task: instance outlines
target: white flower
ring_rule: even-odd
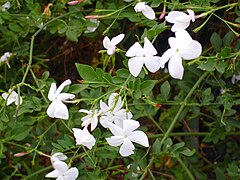
[[[58,161],[66,160],[67,158],[67,156],[60,152],[58,152],[54,154],[51,156],[51,163],[53,164]]]
[[[145,17],[151,20],[155,19],[155,13],[153,9],[144,2],[138,2],[135,6],[134,8],[135,12],[142,12]]]
[[[184,30],[180,30],[175,33],[175,37],[170,37],[168,40],[170,47],[162,56],[161,61],[161,65],[163,69],[164,67],[166,62],[169,61],[168,65],[168,69],[170,74],[173,78],[180,79],[184,78],[183,77],[184,69],[182,65],[182,58],[186,60],[190,60],[199,57],[202,51],[202,47],[200,43],[199,42],[192,39],[188,32]]]
[[[46,175],[45,176],[45,177],[50,178],[57,178],[57,180],[74,180],[78,177],[79,173],[77,168],[75,167],[73,167],[69,169],[68,165],[64,162],[60,161],[56,161],[56,162],[52,164],[52,165],[54,169],[54,170]]]
[[[82,112],[87,114],[89,115],[84,116],[81,120],[83,121],[81,125],[84,127],[87,127],[90,123],[91,125],[91,131],[92,131],[97,127],[98,121],[98,114],[99,116],[98,110],[90,110],[80,109],[79,112]]]
[[[22,98],[20,95],[20,103],[18,100],[18,94],[14,91],[10,89],[9,90],[7,94],[6,92],[2,94],[3,99],[7,100],[7,105],[9,105],[13,103],[14,101],[16,105],[21,104],[22,104]]]
[[[70,80],[65,80],[57,89],[56,84],[57,83],[52,83],[49,91],[48,96],[49,100],[52,101],[52,102],[48,108],[47,111],[48,116],[52,118],[56,118],[67,119],[69,118],[68,108],[67,107],[63,102],[66,102],[66,100],[71,99],[72,99],[76,96],[75,95],[67,93],[61,93],[64,87],[72,83],[71,82]]]
[[[91,19],[88,20],[96,25],[94,26],[89,26],[85,29],[88,29],[84,32],[87,33],[95,32],[95,31],[98,27],[100,23],[100,21],[96,19],[91,18]]]
[[[10,8],[11,6],[11,5],[9,1],[7,2],[6,3],[2,5],[2,11],[4,12]]]
[[[111,40],[106,36],[103,40],[103,45],[106,50],[107,48],[107,54],[111,55],[115,53],[116,49],[116,45],[120,43],[123,39],[125,35],[123,34],[121,34],[117,36],[112,38],[112,40]]]
[[[108,101],[108,105],[101,100],[100,103],[100,111],[103,115],[100,118],[100,122],[103,127],[108,128],[108,124],[110,121],[110,123],[114,122],[117,125],[121,127],[122,127],[123,118],[124,119],[128,119],[132,118],[132,115],[129,111],[127,114],[126,109],[121,109],[123,104],[122,103],[121,97],[116,93],[112,93],[109,98]]]
[[[237,74],[239,75],[236,75],[234,74],[231,80],[232,84],[233,84],[237,83],[240,79],[240,73]]]
[[[89,132],[86,127],[82,130],[78,128],[74,128],[72,129],[74,133],[74,136],[76,140],[76,145],[81,145],[85,146],[89,149],[93,149],[92,148],[95,144],[96,140],[95,140],[94,136],[92,136]]]
[[[139,166],[137,166],[136,169],[137,171],[136,172],[132,172],[132,177],[138,177],[139,175],[140,173],[141,175],[141,170]],[[130,170],[132,165],[130,163],[127,167],[127,169],[129,169]]]
[[[5,51],[4,55],[2,55],[0,59],[0,63],[6,62],[6,63],[10,69],[10,67],[9,62],[8,62],[10,58],[13,54],[14,53],[6,52]]]
[[[182,12],[177,11],[173,11],[171,12],[165,17],[166,21],[167,21],[174,24],[171,29],[173,32],[177,32],[176,31],[185,29],[190,25],[190,21],[194,22],[195,20],[195,18],[194,11],[188,9],[188,11],[187,9],[188,15]]]
[[[113,123],[109,124],[109,128],[111,132],[112,132],[114,136],[109,137],[111,138],[106,138],[107,142],[112,146],[119,146],[121,145],[120,149],[119,153],[120,151],[121,156],[125,157],[135,153],[133,151],[135,148],[132,142],[134,142],[144,146],[147,147],[149,146],[149,142],[147,137],[145,133],[136,129],[140,126],[139,122],[134,120],[123,120],[123,128],[120,127],[114,124]]]
[[[161,57],[157,56],[155,56],[157,53],[156,49],[154,47],[147,37],[145,37],[144,40],[144,47],[142,48],[140,44],[137,42],[129,48],[130,49],[126,52],[126,56],[129,57],[131,57],[128,62],[129,69],[131,74],[135,77],[137,77],[139,74],[144,64],[149,71],[153,73],[157,71],[158,71],[161,66],[160,61]]]

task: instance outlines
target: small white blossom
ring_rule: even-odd
[[[10,8],[11,6],[11,5],[9,1],[7,2],[6,3],[2,5],[2,11],[4,12]]]
[[[0,63],[6,62],[6,63],[10,69],[9,61],[8,63],[9,60],[13,54],[14,53],[6,52],[5,51],[4,55],[2,55],[0,59]]]
[[[112,38],[112,40],[111,40],[106,36],[103,40],[103,45],[106,50],[107,48],[107,54],[110,55],[114,54],[116,50],[116,45],[120,43],[123,39],[125,35],[123,34],[121,34],[117,36]]]
[[[188,9],[188,11],[187,9],[188,14],[182,13],[184,12],[174,11],[171,12],[165,17],[166,21],[167,21],[174,24],[171,29],[174,33],[175,32],[179,30],[183,30],[187,28],[190,24],[190,21],[194,22],[195,20],[195,18],[194,11]]]
[[[88,127],[89,124],[91,124],[91,131],[92,131],[97,127],[98,121],[98,117],[99,115],[98,110],[90,110],[80,109],[79,112],[82,112],[88,114],[81,119],[82,121],[82,127]]]
[[[52,102],[48,108],[47,111],[48,116],[52,118],[56,118],[67,119],[69,118],[69,114],[67,106],[62,102],[66,102],[68,99],[72,99],[76,96],[75,95],[68,93],[61,93],[64,87],[72,83],[71,82],[70,80],[65,80],[57,89],[56,84],[57,83],[52,83],[48,94],[48,99]]]
[[[132,142],[134,142],[146,147],[149,147],[149,142],[147,137],[145,133],[136,129],[140,126],[139,122],[134,120],[123,120],[123,126],[122,128],[112,123],[109,124],[109,128],[111,132],[112,132],[114,136],[109,137],[111,138],[106,138],[107,141],[109,145],[114,146],[119,146],[121,145],[119,152],[123,157],[129,156],[130,155],[135,153],[133,151],[135,148]]]
[[[170,37],[168,40],[170,47],[162,56],[161,59],[161,67],[164,68],[165,64],[165,63],[169,61],[168,65],[168,69],[170,74],[173,78],[179,79],[183,79],[184,69],[182,63],[182,59],[189,60],[199,57],[202,51],[202,47],[200,43],[197,41],[192,39],[188,32],[184,30],[180,30],[174,33],[176,37]]]
[[[89,149],[93,149],[91,148],[95,145],[96,141],[94,137],[94,136],[91,135],[86,127],[82,130],[78,128],[74,128],[72,129],[74,133],[74,136],[76,140],[76,145],[81,145],[85,146]]]
[[[58,161],[62,161],[67,159],[67,156],[60,152],[58,152],[54,154],[51,156],[51,163],[53,164]]]
[[[96,19],[92,19],[94,18],[88,20],[96,25],[94,26],[89,26],[85,29],[88,29],[84,32],[87,33],[95,32],[98,27],[100,23],[100,21]]]
[[[144,2],[138,2],[135,6],[134,8],[135,12],[142,12],[143,15],[147,18],[151,20],[155,19],[155,13],[153,9]]]
[[[131,74],[135,77],[137,77],[139,74],[144,64],[148,70],[153,73],[154,73],[159,70],[159,69],[161,66],[160,61],[161,57],[157,56],[155,56],[157,53],[156,49],[154,47],[147,37],[145,37],[144,40],[144,47],[142,48],[140,44],[137,42],[129,48],[130,49],[126,52],[126,56],[129,57],[131,57],[128,62],[129,69]]]
[[[132,115],[129,111],[127,114],[126,109],[122,109],[122,101],[120,96],[116,93],[112,93],[109,98],[108,101],[108,105],[101,100],[100,103],[100,111],[102,114],[102,116],[100,118],[100,122],[103,127],[108,128],[108,124],[110,121],[110,123],[114,122],[117,125],[121,127],[122,127],[123,118],[124,119],[128,119],[132,118]]]
[[[22,99],[21,95],[19,99],[20,101],[19,103],[18,98],[18,94],[14,91],[10,89],[9,90],[7,94],[6,92],[2,94],[3,99],[7,100],[7,106],[13,103],[14,101],[16,105],[21,104],[22,104]]]
[[[236,75],[234,74],[231,80],[232,84],[233,84],[237,83],[240,79],[240,73],[237,74],[239,75]]]
[[[45,175],[45,177],[50,178],[56,178],[58,180],[74,180],[78,177],[79,173],[77,168],[75,167],[69,168],[67,164],[64,162],[60,161],[56,161],[56,162],[52,164],[52,165],[54,169],[54,170],[49,173]]]

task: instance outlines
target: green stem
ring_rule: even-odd
[[[208,74],[207,70],[198,80],[187,95],[184,100],[182,105],[180,107],[170,126],[167,131],[164,135],[160,143],[161,146],[159,147],[161,147],[164,141],[166,140],[170,133],[173,129],[176,123],[179,118],[179,117],[185,106],[186,105],[189,98],[193,93],[198,86],[201,82]]]
[[[187,103],[187,101],[201,82],[208,74],[207,70],[198,80],[187,95],[184,100],[182,105],[180,107],[176,115],[167,131],[163,136],[163,137],[160,143],[160,147],[162,147],[163,142],[167,139],[168,136],[169,138],[170,133],[173,129],[176,123],[179,118],[180,115],[184,108]],[[148,172],[148,168],[149,170],[154,161],[154,156],[152,156],[152,158],[150,160],[148,165],[140,179],[141,180],[143,180],[147,174]]]
[[[190,180],[195,180],[194,176],[192,174],[188,168],[185,164],[180,157],[177,157],[178,162],[179,162],[185,171],[187,173]]]

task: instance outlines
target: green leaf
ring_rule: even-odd
[[[160,88],[161,92],[161,96],[164,101],[168,100],[168,99],[170,92],[170,85],[168,81],[165,81],[161,86]]]
[[[69,29],[66,31],[66,36],[68,40],[75,42],[79,41],[78,40],[78,33],[76,31]]]
[[[21,25],[20,27],[19,25],[14,23],[10,23],[9,25],[9,29],[13,31],[13,32],[17,32],[17,33],[22,31]]]
[[[96,73],[92,67],[88,65],[76,63],[76,67],[79,74],[84,80],[92,82],[93,81],[98,81],[98,77]]]
[[[49,71],[45,71],[42,75],[42,79],[46,81],[49,77],[50,74]]]
[[[224,73],[226,68],[227,68],[227,66],[225,62],[220,61],[220,63],[219,61],[216,65],[216,70],[221,74],[223,74]]]
[[[142,94],[146,96],[152,95],[151,94],[151,93],[155,85],[156,81],[154,80],[147,80],[143,82],[142,82],[141,86],[140,86]]]
[[[32,127],[22,127],[17,129],[15,129],[17,130],[13,132],[13,139],[17,141],[20,141],[26,138],[29,133],[32,129]]]
[[[224,170],[220,169],[222,168],[216,167],[215,171],[216,177],[217,180],[226,180],[225,173],[224,175]]]
[[[72,84],[68,90],[68,92],[73,94],[77,94],[84,90],[85,89],[90,85],[87,84],[74,84],[73,86]]]
[[[195,153],[195,149],[191,150],[187,148],[183,148],[185,149],[180,152],[180,153],[186,156],[191,156]]]
[[[233,32],[231,31],[230,31],[224,36],[223,41],[224,48],[226,46],[230,47],[230,46],[233,41],[235,36]]]
[[[210,40],[210,41],[214,48],[217,53],[221,48],[222,46],[222,40],[220,36],[215,32],[214,32],[211,37]]]
[[[201,63],[201,64],[197,67],[203,70],[212,71],[216,70],[215,69],[215,68],[217,62],[212,58],[210,58],[206,61]]]
[[[165,153],[169,151],[169,150],[173,144],[173,143],[171,138],[168,138],[164,141],[163,146],[163,152],[165,152]]]
[[[161,145],[160,147],[161,144],[159,140],[157,138],[153,144],[153,153],[157,154],[158,156],[160,154],[161,150]]]
[[[163,0],[153,0],[151,4],[151,7],[159,7],[162,2],[163,4]]]
[[[179,142],[181,143],[174,144],[171,149],[171,152],[174,152],[183,147],[184,147],[185,143],[186,142]]]

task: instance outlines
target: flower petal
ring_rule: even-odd
[[[189,9],[187,9],[187,11],[193,23],[195,20],[195,14],[193,10]]]
[[[166,62],[168,62],[170,58],[174,55],[174,53],[172,49],[167,49],[169,50],[165,51],[160,60],[161,66],[161,68],[164,68]]]
[[[50,104],[50,105],[47,110],[47,115],[48,113],[49,117],[54,118],[58,118],[65,119],[65,120],[69,118],[69,116],[67,106],[60,101],[58,100],[54,101]]]
[[[175,45],[176,43],[179,49],[180,49],[185,46],[190,45],[188,44],[192,43],[193,40],[192,39],[188,32],[185,30],[180,30],[176,32],[175,33],[175,37],[176,35],[175,41]],[[171,42],[170,43],[171,39],[169,38],[169,45]]]
[[[143,12],[141,11],[145,8],[145,4],[147,3],[143,2],[138,2],[134,7],[135,12]]]
[[[112,93],[109,98],[108,101],[108,105],[111,110],[111,111],[115,112],[120,110],[122,106],[122,102],[121,98],[118,93]]]
[[[161,58],[159,56],[155,56],[147,55],[144,60],[144,63],[146,67],[150,72],[154,73],[160,69],[161,65],[161,60],[160,62]]]
[[[91,111],[84,109],[80,109],[79,112],[82,112],[87,114],[91,114]]]
[[[107,141],[110,146],[114,146],[114,147],[118,146],[122,144],[124,139],[123,136],[113,136],[109,138],[106,138]]]
[[[48,98],[51,102],[52,101],[55,99],[55,94],[56,90],[57,86],[56,88],[56,83],[52,83],[50,89],[49,88]]]
[[[55,109],[57,105],[55,101],[53,101],[49,106],[47,110],[47,113],[49,117],[54,118],[55,116],[54,117],[55,111]]]
[[[136,120],[132,120],[128,119],[129,120],[123,120],[123,128],[124,134],[130,135],[132,132],[140,126],[140,123],[137,121]]]
[[[106,103],[104,103],[101,99],[100,102],[100,111],[103,113],[107,113],[105,112],[109,111],[110,107],[107,106]]]
[[[51,157],[51,162],[52,164],[58,161],[66,160],[67,158],[67,156],[60,152],[56,152],[58,153],[54,153]]]
[[[123,136],[123,129],[120,127],[110,122],[109,121],[108,126],[113,135],[118,136]]]
[[[177,22],[176,17],[183,16],[187,16],[185,13],[177,11],[172,11],[166,16],[165,17],[166,21],[170,23],[176,23]]]
[[[68,93],[60,93],[58,96],[58,100],[64,101],[69,99],[73,99],[75,96],[75,95]]]
[[[151,20],[155,19],[155,14],[154,10],[150,7],[151,6],[145,5],[144,9],[142,11],[143,15],[147,18]]]
[[[45,177],[50,178],[57,178],[61,175],[58,170],[56,170],[56,169],[52,171],[45,175]]]
[[[143,48],[146,54],[149,55],[156,55],[157,53],[156,49],[155,48],[151,42],[149,41],[147,37],[145,37],[144,40],[144,47]]]
[[[94,115],[92,120],[91,123],[91,131],[92,131],[96,128],[98,123],[98,119],[97,116]]]
[[[112,45],[116,45],[120,43],[123,39],[125,36],[125,34],[120,34],[117,36],[112,38],[111,43]]]
[[[52,165],[54,169],[58,170],[58,171],[60,174],[61,175],[65,173],[68,169],[68,166],[65,162],[61,161],[56,161],[56,162],[52,164]]]
[[[143,66],[143,58],[139,57],[133,57],[129,59],[128,64],[129,70],[131,74],[135,77],[137,77],[141,71],[141,70]]]
[[[108,116],[101,116],[100,119],[100,123],[104,128],[108,128],[109,124],[109,120]]]
[[[190,24],[190,21],[186,21],[188,22],[183,22],[179,23],[181,22],[177,22],[171,27],[171,31],[174,32],[178,32],[178,31],[186,29]]]
[[[133,144],[130,140],[131,139],[125,138],[123,143],[121,147],[120,146],[120,151],[119,151],[121,155],[121,156],[125,157],[135,153],[133,151],[135,148]]]
[[[109,49],[110,45],[110,40],[106,35],[105,38],[103,40],[103,45],[105,49]]]
[[[114,54],[116,50],[116,46],[110,46],[107,50],[107,54],[110,55]]]
[[[129,136],[129,138],[131,141],[139,144],[146,147],[149,147],[149,142],[147,136],[144,132],[140,131],[136,130],[138,131],[131,132],[133,133]]]
[[[69,180],[74,180],[78,177],[79,173],[78,169],[75,167],[73,167],[69,169],[64,175],[64,179]]]
[[[143,53],[143,49],[139,43],[137,42],[135,42],[128,50],[125,55],[128,57],[141,56]]]
[[[68,79],[66,80],[60,85],[56,91],[55,95],[58,96],[64,88],[66,86],[71,84],[71,80]]]
[[[170,60],[168,64],[168,67],[170,75],[174,78],[178,79],[182,79],[183,77],[184,69],[182,65],[182,60],[180,56],[176,55],[174,55]]]
[[[200,43],[198,41],[192,40],[192,44],[191,42],[188,46],[184,46],[179,52],[179,55],[185,59],[185,60],[189,60],[194,59],[200,56],[202,52],[202,47]]]

